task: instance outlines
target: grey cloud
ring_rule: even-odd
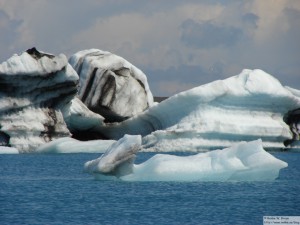
[[[222,46],[229,47],[233,46],[240,40],[243,35],[243,31],[241,29],[231,26],[224,25],[220,26],[212,23],[212,21],[207,21],[200,23],[198,23],[190,19],[188,19],[181,24],[182,34],[181,39],[185,45],[189,47],[207,49]]]
[[[285,32],[280,32],[274,33],[273,37],[268,40],[261,49],[255,48],[249,49],[251,58],[245,59],[254,66],[259,67],[263,69],[267,72],[275,76],[285,85],[290,86],[294,88],[300,89],[300,41],[300,11],[295,9],[287,8],[283,11],[284,16],[282,17],[286,19],[285,23],[289,24]]]
[[[259,19],[259,17],[253,13],[247,13],[242,16],[242,21],[246,24],[250,25],[256,28],[257,26],[257,22]]]
[[[286,8],[284,11],[284,13],[287,17],[288,18],[289,30],[285,33],[284,37],[284,41],[291,47],[289,50],[294,51],[296,50],[299,55],[300,46],[299,42],[300,38],[300,11],[296,10],[297,9]]]
[[[223,67],[224,65],[220,62],[215,62],[208,70],[199,65],[195,66],[189,65],[182,65],[179,67],[171,67],[166,70],[161,70],[150,68],[141,68],[147,76],[150,87],[152,91],[155,96],[170,96],[181,91],[187,90],[187,89],[202,85],[215,80],[222,79],[223,73]],[[177,83],[178,86],[175,90],[165,89],[159,84],[168,82],[173,83]]]
[[[274,67],[279,69],[275,71],[282,79],[283,83],[294,88],[300,89],[300,40],[300,11],[296,10],[297,9],[286,8],[284,11],[285,16],[288,18],[289,29],[285,32],[278,43],[278,54],[281,60],[280,64],[278,66]]]
[[[300,89],[300,60],[300,12],[294,8],[287,8],[280,12],[280,19],[276,20],[278,31],[270,29],[269,39],[261,43],[257,42],[256,35],[263,31],[260,26],[264,21],[264,12],[249,10],[245,5],[252,4],[234,0],[190,0],[186,1],[178,0],[154,1],[119,0],[109,1],[88,0],[88,1],[75,0],[71,2],[67,0],[43,1],[44,6],[34,11],[34,15],[24,12],[31,11],[20,8],[15,9],[15,18],[8,17],[4,8],[0,10],[0,46],[1,52],[0,61],[4,61],[13,54],[34,46],[54,54],[63,53],[69,55],[86,48],[93,47],[111,51],[115,51],[104,41],[107,37],[100,26],[94,37],[86,36],[73,44],[72,40],[79,32],[84,32],[98,21],[105,21],[116,15],[138,14],[150,21],[156,18],[152,17],[157,13],[165,15],[170,20],[176,16],[181,19],[175,21],[169,32],[175,38],[166,41],[169,37],[164,36],[160,39],[145,38],[142,34],[136,40],[141,40],[140,46],[136,47],[129,41],[134,39],[134,33],[125,40],[123,37],[111,39],[113,43],[124,43],[124,47],[120,46],[118,54],[129,60],[147,74],[151,89],[155,95],[170,95],[172,89],[164,90],[160,84],[170,81],[182,88],[197,86],[218,79],[237,74],[244,68],[254,69],[259,68],[279,78],[282,83]],[[216,15],[214,20],[199,21],[203,16],[195,17],[187,12],[180,12],[180,8],[190,4],[200,4],[204,11],[206,6],[221,6],[223,10],[220,15]],[[130,21],[117,23],[111,29],[120,30]],[[167,30],[165,23],[156,22],[157,30]],[[22,31],[29,33],[28,42],[24,42]],[[279,28],[286,27],[285,32],[279,32]],[[272,3],[270,2],[263,7],[268,8]],[[174,84],[174,93],[179,91]],[[18,2],[18,0],[10,0],[6,2]],[[165,67],[160,66],[157,61],[161,62]],[[189,66],[190,63],[197,64],[197,66]],[[32,8],[31,4],[25,7]],[[178,36],[178,25],[180,34]],[[137,58],[141,58],[140,62]]]
[[[10,54],[14,54],[16,50],[11,48],[14,44],[17,39],[18,35],[17,31],[18,27],[23,23],[21,22],[23,21],[19,20],[10,19],[6,13],[4,11],[0,10],[0,28],[1,32],[0,39],[0,49],[2,50],[7,49],[9,55]],[[7,59],[5,57],[4,55],[0,55],[0,62],[1,62]]]

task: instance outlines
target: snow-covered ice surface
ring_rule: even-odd
[[[109,52],[96,49],[90,49],[77,52],[69,60],[70,63],[80,76],[79,98],[87,105],[89,109],[102,115],[109,121],[119,121],[142,112],[153,105],[153,97],[148,84],[146,75],[143,72],[120,56],[115,55]]]
[[[68,63],[66,56],[62,54],[56,56],[37,51],[34,47],[18,55],[14,55],[6,61],[0,64],[0,136],[0,140],[6,140],[7,144],[2,141],[1,145],[10,145],[16,148],[22,153],[32,151],[39,146],[47,142],[60,137],[70,136],[70,133],[66,125],[62,114],[60,108],[68,104],[77,92],[78,75]]]
[[[104,153],[110,146],[116,142],[117,141],[111,140],[95,140],[83,142],[84,141],[79,141],[69,137],[65,137],[50,142],[45,144],[41,146],[35,150],[35,153]]]
[[[99,131],[105,133],[108,137],[117,139],[121,137],[125,134],[139,134],[143,135],[143,150],[148,151],[166,152],[173,151],[201,151],[224,148],[232,145],[241,141],[250,141],[262,138],[264,148],[274,150],[279,150],[285,147],[283,141],[294,138],[288,126],[283,119],[284,115],[289,111],[300,107],[300,98],[296,90],[282,86],[280,82],[272,76],[261,70],[249,70],[245,69],[240,74],[224,80],[220,80],[200,86],[178,94],[152,107],[148,110],[141,114],[116,125],[103,126]]]
[[[276,158],[264,150],[262,146],[262,141],[258,140],[250,142],[241,142],[229,148],[221,150],[216,150],[205,153],[200,153],[190,156],[179,156],[163,154],[157,154],[143,163],[137,165],[133,164],[135,155],[140,148],[141,141],[139,136],[131,136],[127,135],[111,146],[108,151],[99,158],[85,163],[85,170],[90,173],[95,175],[96,179],[105,180],[118,179],[126,181],[268,181],[276,179],[278,177],[280,169],[287,167],[288,164]]]
[[[25,76],[38,76],[36,75],[44,76],[48,76],[49,73],[51,73],[63,70],[63,69],[68,63],[66,56],[62,54],[56,56],[36,50],[35,47],[24,52],[20,55],[15,54],[10,58],[6,61],[1,64],[0,70],[0,74],[4,74],[14,76],[14,75]],[[65,76],[60,76],[61,81],[63,80],[67,80]]]

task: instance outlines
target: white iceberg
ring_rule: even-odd
[[[18,75],[21,76],[33,76],[33,77],[38,75],[47,77],[49,73],[54,73],[62,70],[68,65],[68,61],[65,55],[61,54],[57,56],[39,51],[35,47],[24,52],[20,55],[15,54],[5,62],[1,63],[0,70],[0,74],[4,74],[12,76]],[[60,76],[60,82],[67,80],[65,76]],[[72,78],[79,79],[76,76]],[[72,74],[68,74],[72,76]]]
[[[217,149],[228,147],[241,141],[250,141],[262,138],[264,148],[274,150],[285,148],[284,141],[294,138],[288,125],[283,120],[285,114],[291,110],[300,108],[300,97],[296,94],[296,90],[287,87],[283,87],[279,81],[270,75],[261,70],[243,70],[241,74],[229,78],[224,80],[220,80],[182,92],[152,107],[143,113],[118,124],[111,124],[98,128],[99,132],[105,133],[107,137],[116,139],[120,138],[125,134],[139,134],[143,135],[143,146],[145,151],[197,151]]]
[[[125,181],[268,181],[276,179],[278,177],[280,169],[287,167],[287,163],[280,160],[265,151],[262,146],[262,141],[258,140],[250,142],[242,142],[229,148],[221,150],[216,150],[205,153],[200,153],[190,156],[179,156],[163,154],[157,154],[148,160],[138,165],[134,164],[135,155],[141,147],[141,136],[132,136],[126,135],[121,139],[110,147],[107,152],[97,159],[85,163],[85,171],[95,175],[96,179],[105,180],[119,179]]]
[[[136,157],[136,153],[140,150],[141,146],[141,135],[125,135],[125,136],[110,146],[104,154],[100,157],[94,160],[86,162],[84,166],[85,171],[91,173],[97,173],[100,177],[102,174],[105,179],[109,178],[110,180],[112,176],[120,177],[128,174],[132,173],[133,163]]]

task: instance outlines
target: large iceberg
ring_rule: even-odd
[[[110,124],[99,128],[98,131],[104,133],[107,137],[117,139],[121,137],[125,134],[139,134],[143,135],[143,143],[145,151],[196,151],[209,150],[228,147],[241,141],[250,141],[262,138],[264,148],[268,149],[277,150],[285,148],[284,141],[294,139],[288,125],[284,121],[284,116],[290,111],[300,107],[300,98],[293,89],[287,87],[283,87],[279,81],[270,75],[261,70],[247,70],[242,71],[239,75],[234,76],[224,80],[220,80],[182,92],[152,107],[143,113],[118,124]]]
[[[242,142],[229,148],[188,156],[179,156],[163,154],[157,154],[143,163],[136,165],[134,163],[135,156],[141,147],[141,137],[126,135],[121,139],[110,147],[100,158],[86,162],[84,166],[85,171],[95,175],[97,179],[106,180],[118,179],[126,181],[267,181],[277,179],[280,169],[287,167],[287,163],[281,161],[265,151],[262,146],[262,141],[258,140],[250,142]]]
[[[87,106],[91,110],[103,116],[109,122],[121,121],[142,112],[153,105],[153,97],[148,84],[146,75],[143,72],[120,56],[115,55],[109,52],[96,49],[90,49],[77,52],[69,60],[70,63],[80,76],[79,97]]]
[[[71,101],[77,92],[78,76],[74,70],[68,63],[66,56],[62,54],[56,56],[38,51],[34,47],[19,55],[14,55],[6,61],[0,64],[0,140],[2,146],[11,146],[16,148],[21,152],[25,152],[32,151],[39,146],[54,139],[71,135],[65,123],[61,109],[63,107]]]
[[[57,56],[31,48],[19,55],[15,54],[6,61],[0,64],[0,146],[4,146],[16,148],[22,153],[35,152],[40,146],[57,139],[71,136],[81,140],[106,139],[106,135],[98,131],[98,127],[103,127],[105,118],[99,114],[92,112],[78,97],[78,89],[79,77],[77,73],[69,63],[65,55],[61,54]],[[70,62],[76,63],[75,69],[80,66],[81,77],[80,82],[84,87],[83,71],[87,72],[92,67],[99,71],[104,69],[110,72],[104,76],[100,83],[95,79],[94,86],[96,93],[90,91],[89,96],[94,93],[93,99],[100,98],[97,94],[101,85],[105,83],[101,99],[107,103],[108,98],[112,97],[109,105],[103,105],[102,112],[107,112],[111,109],[122,111],[120,115],[109,113],[113,118],[126,118],[140,112],[153,105],[153,97],[148,85],[146,76],[137,68],[122,58],[111,53],[98,50],[86,50],[78,53],[71,57]],[[111,89],[106,84],[106,77],[115,77],[116,81]],[[114,92],[114,96],[105,96],[112,91]],[[101,151],[96,147],[95,152]],[[3,148],[2,152],[8,152]]]

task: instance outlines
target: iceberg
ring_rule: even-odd
[[[84,167],[86,171],[94,175],[96,179],[105,180],[142,181],[271,181],[277,178],[280,170],[288,166],[286,163],[274,157],[263,149],[261,140],[257,140],[249,142],[241,142],[229,148],[207,152],[189,156],[180,156],[164,154],[157,154],[141,164],[134,164],[135,155],[141,149],[141,137],[127,135],[115,143],[99,158],[85,163]]]
[[[34,47],[24,52],[20,55],[14,55],[6,61],[0,64],[0,135],[1,145],[10,145],[18,149],[20,153],[31,152],[36,148],[54,139],[71,135],[64,120],[61,108],[70,102],[77,93],[78,75],[68,63],[66,56],[62,54],[56,56],[38,51]]]
[[[123,58],[106,51],[95,49],[90,49],[77,52],[77,53],[70,57],[69,62],[77,72],[80,78],[79,93],[79,97],[86,106],[93,111],[105,117],[106,121],[111,122],[121,121],[140,113],[153,105],[153,97],[148,84],[146,75],[136,67]]]
[[[136,153],[140,150],[141,146],[141,135],[125,135],[125,136],[110,146],[102,156],[94,160],[86,162],[84,166],[85,171],[91,173],[98,174],[98,177],[102,176],[103,178],[108,179],[114,178],[114,176],[119,177],[128,174],[132,173],[133,167],[133,163],[136,157]]]
[[[268,150],[280,150],[286,147],[283,143],[287,140],[292,140],[293,136],[288,124],[284,123],[284,117],[289,111],[300,108],[300,98],[296,91],[284,86],[274,77],[261,70],[251,70],[245,69],[240,74],[224,80],[220,80],[185,91],[171,97],[158,104],[153,106],[146,111],[127,120],[121,123],[105,125],[96,129],[101,133],[104,133],[108,138],[119,139],[125,134],[129,134],[136,135],[141,134],[143,138],[142,142],[144,151],[204,151],[229,147],[242,141],[249,141],[262,139],[264,148]]]
[[[110,85],[105,85],[103,93],[117,92],[113,96],[100,97],[106,103],[102,111],[108,112],[110,108],[106,105],[108,98],[112,97],[113,102],[108,103],[114,108],[125,113],[121,115],[111,113],[112,117],[126,118],[153,105],[153,97],[148,85],[146,77],[144,73],[124,59],[111,53],[98,50],[90,50],[80,52],[71,57],[70,62],[75,63],[82,68],[80,80],[78,74],[69,63],[67,57],[62,54],[57,56],[32,48],[18,55],[16,54],[4,62],[0,64],[0,146],[11,146],[17,149],[22,153],[36,152],[36,149],[53,140],[71,136],[77,139],[82,140],[107,139],[105,133],[98,132],[99,128],[103,127],[108,118],[92,111],[79,99],[81,90],[78,95],[78,82],[84,87],[83,72],[92,68],[110,71],[110,76],[115,77],[116,81],[111,89],[106,88]],[[94,99],[100,98],[97,94],[100,86],[106,82],[107,73],[100,83],[94,82],[94,88],[89,95],[95,94]],[[66,152],[66,150],[56,150],[52,145],[52,152]],[[61,144],[68,139],[61,139]],[[132,110],[128,115],[124,112]],[[96,148],[96,152],[103,151]],[[91,143],[83,143],[89,146]],[[79,61],[84,62],[82,66]]]

